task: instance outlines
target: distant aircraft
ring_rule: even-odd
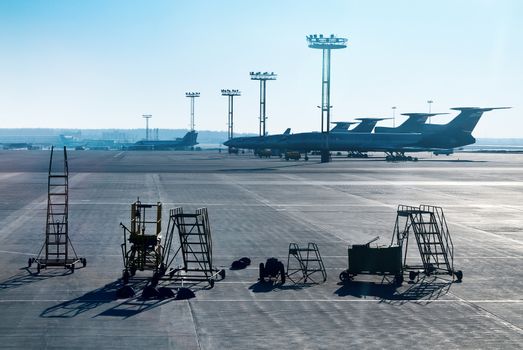
[[[32,144],[23,142],[13,142],[11,143],[0,143],[3,149],[8,150],[14,150],[25,149],[29,150],[34,148],[33,147]]]
[[[428,117],[449,114],[447,113],[402,113],[401,115],[407,116],[409,118],[397,127],[375,127],[375,133],[385,132],[390,133],[413,133],[422,132]]]
[[[369,133],[373,130],[378,121],[389,119],[390,118],[357,118],[354,120],[359,120],[359,122],[347,122],[343,121],[331,122],[331,123],[336,125],[329,132],[362,132]],[[359,124],[351,130],[349,127],[354,124]]]
[[[425,125],[424,129],[428,126],[427,130],[416,133],[325,133],[312,132],[289,135],[266,136],[262,139],[249,137],[231,139],[224,144],[227,146],[241,148],[250,148],[254,147],[276,149],[287,151],[307,152],[320,150],[341,151],[351,150],[356,152],[381,151],[387,153],[388,159],[397,160],[406,160],[410,158],[405,156],[405,152],[444,151],[474,143],[475,140],[471,133],[484,112],[496,109],[511,108],[509,107],[486,108],[468,107],[460,107],[452,109],[461,111],[452,121],[444,125],[429,124]]]
[[[125,148],[128,150],[184,150],[189,149],[194,146],[198,144],[197,139],[198,132],[194,131],[188,131],[183,138],[177,138],[174,140],[142,140],[130,145]]]
[[[443,131],[454,125],[454,127],[459,127],[467,122],[471,133],[484,112],[500,109],[506,109],[511,107],[495,107],[489,108],[467,107],[456,107],[450,109],[460,111],[460,112],[452,121],[446,124],[426,124],[427,117],[447,114],[449,113],[406,113],[402,114],[410,117],[405,122],[396,128],[382,127],[376,127],[375,132],[378,133],[408,133],[410,132],[427,134]],[[449,155],[453,153],[453,148],[443,149],[435,150],[432,152],[436,155],[444,154]]]

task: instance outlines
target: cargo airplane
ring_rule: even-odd
[[[444,125],[434,124],[425,124],[420,132],[410,132],[348,133],[326,133],[310,132],[287,135],[276,135],[261,137],[246,137],[234,138],[224,143],[227,146],[236,148],[253,149],[276,149],[284,151],[291,151],[305,153],[312,151],[344,151],[349,150],[357,152],[366,152],[370,151],[385,152],[388,160],[410,160],[415,158],[405,156],[405,152],[445,152],[452,149],[475,143],[475,139],[471,134],[484,112],[496,109],[503,109],[511,107],[480,108],[476,107],[461,107],[452,109],[461,111],[453,120]]]

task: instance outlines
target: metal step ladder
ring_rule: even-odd
[[[289,246],[287,266],[287,275],[289,279],[295,283],[320,283],[317,276],[321,276],[321,282],[326,282],[327,276],[323,261],[318,247],[316,243],[309,242],[306,248],[302,248],[296,243],[290,243]]]
[[[416,268],[413,266],[407,266],[406,262],[408,245],[408,237],[410,232],[413,232],[422,262],[422,267],[426,275],[439,275],[444,274],[453,275],[454,271],[453,260],[454,254],[452,241],[443,211],[441,207],[422,205],[415,207],[400,205],[397,211],[397,216],[395,230],[395,237],[398,243],[404,247],[404,265],[406,269]],[[402,218],[405,223],[401,225]]]
[[[39,273],[41,268],[45,268],[49,266],[62,266],[69,269],[74,273],[75,263],[81,263],[85,267],[87,259],[78,257],[76,252],[69,237],[68,206],[69,185],[68,180],[69,173],[66,146],[63,150],[63,162],[59,164],[53,163],[54,147],[52,147],[51,151],[48,174],[48,190],[45,241],[36,259],[29,259],[28,265],[37,264],[37,270]]]
[[[171,269],[169,273],[171,279],[182,281],[207,282],[212,289],[218,274],[223,279],[225,276],[225,271],[216,269],[213,265],[212,248],[212,238],[208,215],[207,208],[203,208],[197,209],[195,213],[186,214],[181,207],[171,209],[168,230],[172,232],[175,228],[178,232],[180,246],[171,258],[170,253],[172,242],[167,243],[166,267],[170,267],[176,256],[180,255],[183,263],[181,266]]]

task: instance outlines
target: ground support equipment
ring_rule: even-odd
[[[348,269],[341,272],[339,277],[342,282],[350,282],[356,276],[362,274],[389,276],[393,276],[393,283],[400,286],[403,282],[403,273],[401,259],[401,246],[397,246],[392,245],[388,247],[370,247],[371,243],[379,239],[379,236],[367,243],[362,245],[353,245],[348,247]]]
[[[170,279],[176,282],[207,282],[211,289],[214,285],[215,281],[225,278],[225,270],[217,268],[213,266],[212,248],[212,238],[208,215],[207,208],[203,208],[197,209],[195,213],[186,214],[181,207],[170,209],[169,232],[178,232],[180,246],[173,255],[170,254],[171,250],[173,233],[167,243],[168,249],[164,261]],[[172,267],[177,257],[181,257],[182,264],[176,267]]]
[[[289,247],[287,265],[287,277],[295,283],[316,283],[325,282],[327,278],[326,271],[318,247],[315,243],[308,243],[306,248],[302,248],[296,243],[290,243]]]
[[[134,276],[138,270],[140,271],[149,270],[153,271],[153,284],[157,284],[157,277],[163,275],[165,271],[164,258],[165,249],[164,242],[170,241],[169,232],[167,232],[166,237],[162,237],[162,226],[161,222],[162,218],[162,204],[159,202],[155,204],[145,204],[138,200],[131,205],[131,219],[129,228],[122,223],[119,224],[123,229],[123,234],[124,240],[121,246],[124,268],[122,277],[124,284],[128,283],[130,277]]]
[[[30,258],[28,261],[28,268],[35,262],[37,269],[37,273],[48,267],[62,267],[74,272],[76,263],[86,267],[86,259],[78,256],[69,237],[68,206],[68,196],[69,192],[68,185],[68,179],[69,173],[66,147],[63,148],[63,162],[53,163],[54,147],[52,147],[51,151],[48,174],[48,191],[45,241],[36,258]]]
[[[462,279],[463,275],[462,271],[454,269],[453,263],[454,251],[453,244],[442,208],[434,206],[422,205],[415,207],[403,205],[399,205],[397,211],[397,215],[392,242],[403,247],[403,264],[404,270],[409,270],[409,279],[414,280],[420,271],[427,275],[450,275],[456,278],[459,283]],[[407,256],[409,244],[409,237],[411,233],[414,235],[415,241],[421,257],[421,265],[407,265]]]
[[[272,283],[280,281],[281,285],[285,284],[286,280],[285,266],[282,262],[273,257],[268,259],[267,259],[266,263],[260,263],[259,268],[259,280],[261,283],[265,283],[269,282]]]

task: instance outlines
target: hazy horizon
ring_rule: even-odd
[[[305,1],[197,1],[193,2],[101,0],[77,1],[3,0],[0,4],[0,41],[4,54],[0,56],[0,115],[2,128],[123,129],[144,129],[142,114],[153,114],[149,128],[180,129],[189,128],[189,102],[185,95],[186,91],[200,91],[201,97],[196,100],[196,130],[226,131],[227,100],[219,94],[222,88],[242,90],[242,96],[235,98],[235,133],[258,133],[259,83],[250,80],[249,71],[274,71],[279,77],[267,83],[267,129],[271,134],[280,133],[290,126],[294,132],[319,131],[321,94],[321,51],[308,48],[304,37],[309,34],[333,34],[348,38],[348,48],[332,52],[332,120],[350,120],[357,117],[392,117],[391,107],[396,105],[396,125],[405,119],[399,113],[428,111],[427,100],[433,100],[432,111],[452,114],[434,118],[433,123],[443,123],[458,114],[448,108],[463,106],[513,106],[510,110],[486,112],[473,133],[476,138],[523,138],[523,121],[521,117],[521,97],[523,93],[523,25],[520,20],[523,14],[523,2],[514,0],[496,1],[439,1],[435,3],[404,1],[327,1],[323,2]],[[393,121],[384,121],[379,125],[391,125]]]

